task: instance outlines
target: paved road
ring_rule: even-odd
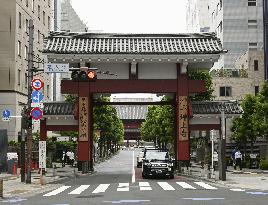
[[[57,188],[51,191],[28,198],[13,199],[13,201],[0,201],[0,204],[11,204],[30,205],[78,205],[121,204],[130,204],[161,205],[166,204],[170,205],[207,204],[250,205],[254,204],[263,205],[267,205],[268,193],[263,192],[256,190],[236,190],[226,187],[221,187],[216,184],[211,184],[201,180],[194,180],[187,178],[176,176],[175,179],[142,179],[140,167],[135,169],[136,157],[132,157],[137,155],[139,151],[129,150],[123,150],[119,154],[108,161],[98,165],[95,168],[97,172],[90,176],[83,176],[76,179],[69,179],[59,184]],[[135,162],[133,167],[133,161]]]

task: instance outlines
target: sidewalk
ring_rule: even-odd
[[[40,193],[46,192],[56,188],[60,186],[60,180],[62,180],[68,177],[74,177],[72,178],[79,176],[80,174],[77,170],[72,167],[67,166],[63,168],[56,168],[56,172],[54,172],[55,176],[53,174],[53,169],[51,168],[47,168],[47,172],[45,178],[45,185],[41,185],[40,180],[40,175],[37,170],[32,171],[31,176],[31,184],[22,183],[20,177],[20,175],[12,175],[4,173],[0,174],[0,178],[4,180],[3,183],[3,188],[4,192],[3,193],[4,197],[26,197]],[[19,173],[19,169],[18,168],[18,173]]]
[[[232,167],[228,167],[226,173],[226,181],[220,181],[219,178],[219,171],[215,171],[213,176],[209,177],[210,173],[208,170],[202,169],[200,165],[194,164],[192,167],[187,170],[186,168],[184,169],[182,174],[190,177],[205,180],[232,188],[249,189],[264,190],[268,191],[268,172],[267,170],[265,171],[257,169],[243,169],[242,171],[238,170],[234,170]]]

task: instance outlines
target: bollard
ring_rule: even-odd
[[[57,167],[55,163],[53,166],[53,177],[57,176],[56,175],[56,171]]]
[[[3,198],[3,179],[0,179],[0,198]]]
[[[17,170],[16,163],[14,161],[13,168],[13,175],[17,175]]]

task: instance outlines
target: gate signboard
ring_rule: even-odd
[[[39,168],[46,168],[46,141],[39,141]]]
[[[188,102],[187,96],[179,96],[179,140],[182,141],[188,140],[188,135],[189,134],[188,127]]]
[[[78,141],[88,141],[89,137],[88,136],[88,117],[89,113],[88,112],[88,98],[86,97],[79,97],[79,132]]]

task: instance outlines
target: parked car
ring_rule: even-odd
[[[147,178],[150,176],[161,176],[168,177],[172,179],[174,178],[174,165],[172,160],[169,155],[168,151],[164,150],[154,150],[156,151],[151,151],[146,153],[144,160],[143,158],[142,169],[142,176],[143,178]]]
[[[140,152],[138,156],[137,157],[137,168],[141,168],[142,166],[142,162],[144,158],[144,152]]]

